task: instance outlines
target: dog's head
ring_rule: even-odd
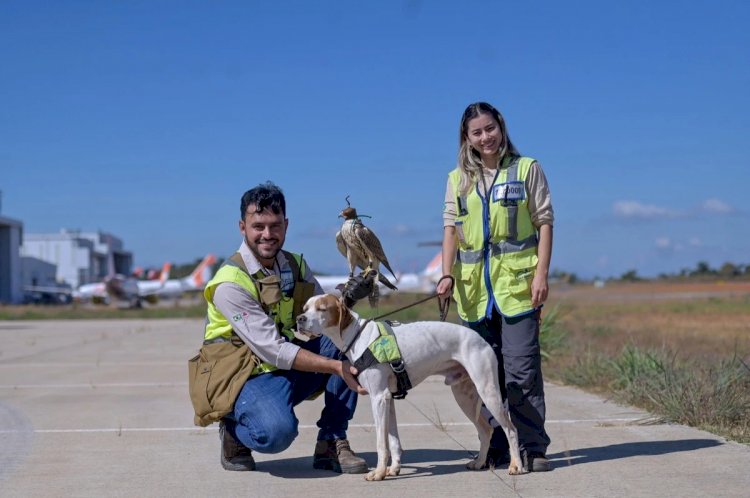
[[[354,321],[355,317],[340,298],[330,294],[311,296],[304,306],[303,311],[296,319],[298,332],[309,337],[317,337],[321,335],[325,335],[332,339],[335,343],[340,340],[342,332]]]

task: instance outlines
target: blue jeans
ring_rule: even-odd
[[[233,411],[223,419],[227,431],[248,448],[261,453],[278,453],[288,448],[298,434],[298,420],[294,412],[294,407],[315,393],[325,389],[325,405],[317,424],[319,428],[318,440],[346,438],[348,422],[354,415],[358,394],[351,390],[340,376],[294,370],[277,370],[252,377],[244,385],[236,399]],[[328,358],[339,359],[339,350],[327,337],[323,336],[301,344],[302,348]]]

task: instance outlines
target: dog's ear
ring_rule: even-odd
[[[342,298],[337,299],[339,311],[339,326],[342,331],[348,327],[353,321],[353,317],[346,305],[342,296]]]

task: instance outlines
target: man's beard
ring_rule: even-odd
[[[246,235],[244,237],[247,246],[258,260],[268,260],[275,259],[278,253],[281,249],[281,244],[278,244],[272,255],[268,256],[263,256],[265,255],[260,254],[259,250],[258,245],[254,245],[250,243]]]

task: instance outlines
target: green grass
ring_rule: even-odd
[[[609,392],[619,401],[646,409],[665,422],[679,423],[703,429],[746,444],[750,442],[750,368],[737,356],[715,364],[705,364],[695,360],[678,360],[675,354],[666,349],[655,349],[645,350],[628,344],[616,357],[609,357],[589,351],[586,355],[580,357],[576,363],[562,371],[562,379],[567,383],[601,392]]]
[[[558,305],[556,305],[549,310],[544,309],[542,315],[542,320],[540,330],[540,339],[541,355],[544,360],[549,360],[558,351],[565,348],[567,337],[567,332],[560,323],[562,308]]]

